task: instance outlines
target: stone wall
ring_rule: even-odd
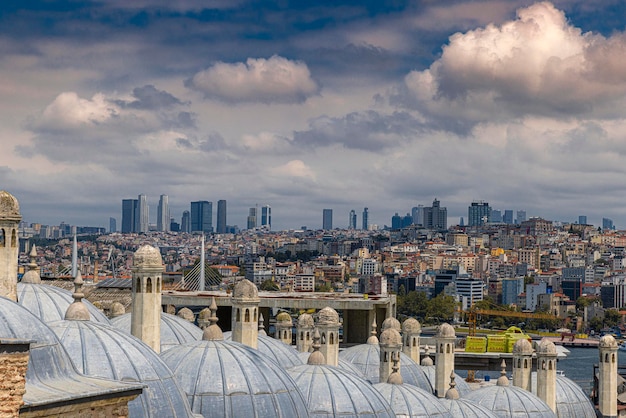
[[[0,418],[17,417],[19,414],[19,410],[23,403],[23,396],[25,392],[25,378],[29,357],[29,343],[9,343],[5,341],[0,343]]]
[[[75,418],[127,418],[129,414],[128,407],[128,402],[132,401],[137,395],[132,396],[118,397],[111,399],[88,402],[84,402],[76,404],[70,404],[41,410],[23,411],[19,414],[20,418],[35,418],[52,417]]]

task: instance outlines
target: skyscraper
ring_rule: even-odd
[[[161,195],[159,201],[157,212],[157,231],[170,231],[170,222],[171,222],[169,210],[168,197],[167,195]]]
[[[490,221],[491,209],[488,202],[480,201],[474,201],[468,208],[468,226],[480,226],[485,224]]]
[[[526,221],[526,211],[522,210],[518,210],[516,216],[516,223],[519,224]]]
[[[227,204],[226,200],[219,200],[217,206],[217,233],[227,233]]]
[[[424,225],[424,206],[422,205],[418,205],[417,207],[413,207],[412,210],[413,224],[418,225]]]
[[[187,233],[191,232],[190,213],[189,211],[185,210],[182,215],[181,224],[181,231]]]
[[[257,209],[258,208],[254,207],[249,209],[249,214],[247,218],[247,229],[252,229],[256,228],[257,224]]]
[[[190,232],[202,231],[203,232],[213,232],[212,221],[212,202],[206,201],[198,201],[194,202],[191,202],[190,227]]]
[[[364,230],[368,230],[368,225],[369,227],[368,220],[368,209],[369,208],[365,207],[362,214],[362,229]]]
[[[136,232],[135,228],[136,222],[135,223],[136,216],[135,214],[137,210],[137,199],[122,199],[122,218],[121,233],[129,233]]]
[[[505,210],[503,217],[503,222],[506,224],[513,224],[513,210]]]
[[[436,199],[433,202],[432,207],[424,207],[424,227],[431,229],[443,230],[447,230],[447,207],[440,207],[440,201]]]
[[[272,219],[271,218],[271,207],[268,205],[266,205],[262,207],[261,218],[261,226],[267,226],[267,228],[271,230]]]
[[[332,209],[323,209],[323,222],[322,229],[325,230],[332,230]]]
[[[613,220],[608,218],[602,218],[602,229],[605,230],[613,230],[614,228]]]
[[[148,232],[149,228],[149,207],[147,201],[147,196],[144,194],[140,194],[138,197],[137,209],[135,213],[136,218],[136,222],[135,231],[140,233],[144,233]]]
[[[578,224],[583,225],[587,225],[587,216],[583,215],[580,215],[578,219]]]
[[[355,210],[351,210],[349,216],[349,229],[356,229],[357,217]]]
[[[109,222],[109,232],[112,233],[117,232],[116,222],[116,218],[112,217],[110,217]]]
[[[502,223],[503,221],[502,214],[500,210],[493,209],[491,210],[490,221],[492,223]]]

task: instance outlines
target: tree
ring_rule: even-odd
[[[266,279],[266,280],[262,282],[259,288],[260,290],[267,291],[279,291],[280,289],[279,285],[272,279]]]

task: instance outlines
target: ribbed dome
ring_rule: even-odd
[[[340,351],[339,358],[350,362],[366,376],[367,380],[373,383],[379,383],[380,363],[380,348],[378,344],[362,344]],[[428,379],[421,366],[417,365],[410,357],[403,353],[400,353],[400,373],[405,384],[410,384],[428,391],[432,392],[432,387]]]
[[[513,347],[513,353],[516,354],[531,354],[533,353],[533,349],[531,344],[527,339],[523,338],[521,338],[516,341]]]
[[[542,339],[539,343],[536,350],[537,354],[541,354],[556,355],[557,353],[555,344],[551,341],[546,339]]]
[[[318,324],[323,325],[339,325],[339,315],[335,309],[329,307],[325,307],[318,312]]]
[[[468,393],[472,392],[472,390],[468,383],[459,375],[455,373],[455,378],[456,388],[460,395],[463,396]],[[434,388],[435,382],[436,368],[433,364],[426,366],[422,365],[421,368],[427,377],[432,387]]]
[[[184,343],[196,341],[202,339],[203,331],[195,325],[175,315],[169,314],[161,312],[161,324],[160,335],[161,341],[160,350],[163,352],[173,347]],[[132,318],[130,313],[113,318],[110,323],[115,327],[129,334],[131,333],[131,322]]]
[[[70,355],[74,364],[80,372],[90,376],[129,382],[139,382],[148,386],[139,397],[129,403],[130,416],[152,418],[165,417],[192,417],[187,400],[170,370],[154,351],[140,340],[114,327],[87,321],[61,321],[50,324],[50,326]]]
[[[4,190],[0,190],[0,220],[19,220],[21,219],[19,203],[17,199],[11,194]]]
[[[292,380],[286,372],[257,351],[245,345],[230,341],[207,341],[203,340],[175,347],[161,354],[162,359],[171,367],[187,397],[193,411],[207,417],[283,417],[287,418],[308,416],[304,399]]]
[[[520,418],[524,417],[535,418],[556,418],[556,416],[547,404],[531,393],[523,389],[513,386],[504,386],[494,385],[475,390],[464,396],[464,399],[485,407],[500,417],[511,417]]]
[[[612,335],[607,334],[600,338],[599,345],[600,348],[617,348],[617,343],[615,339]]]
[[[498,418],[498,415],[495,414],[490,410],[482,406],[476,404],[466,399],[458,399],[452,400],[443,398],[441,401],[442,405],[449,411],[452,417],[457,418]]]
[[[258,291],[257,287],[253,283],[246,279],[243,279],[236,283],[233,290],[232,297],[236,299],[258,299]]]
[[[314,327],[314,321],[312,315],[305,313],[301,314],[298,318],[298,326],[301,327]]]
[[[288,370],[306,400],[310,417],[332,417],[396,417],[390,406],[380,393],[373,388],[368,382],[337,367],[322,365],[310,365],[298,366]]]
[[[258,341],[257,350],[267,358],[273,361],[284,369],[304,364],[306,363],[301,359],[300,354],[295,348],[286,344],[280,340],[264,335],[258,335]],[[232,332],[223,332],[224,340],[232,341]]]
[[[69,401],[90,395],[95,396],[127,390],[131,387],[122,383],[90,378],[79,374],[73,366],[67,353],[51,329],[25,308],[6,298],[0,296],[0,334],[2,338],[32,341],[26,375],[26,392],[24,396],[26,406],[33,406],[53,402]]]
[[[337,367],[344,370],[344,371],[354,375],[362,379],[367,380],[367,379],[363,372],[350,362],[339,357]],[[310,352],[298,352],[298,356],[302,364],[307,364],[309,357],[312,353]]]
[[[380,393],[390,405],[397,417],[441,417],[452,418],[454,417],[444,406],[440,400],[431,393],[417,387],[411,385],[384,383],[379,383],[372,386]]]
[[[557,375],[556,382],[556,402],[557,416],[560,418],[596,418],[595,409],[588,395],[586,395],[581,387],[573,381],[565,376]],[[533,393],[536,393],[537,384],[536,381],[538,375],[534,371],[531,376]]]
[[[380,336],[379,343],[380,345],[389,346],[402,346],[402,338],[398,330],[394,327],[389,327],[391,328],[384,329]]]
[[[44,322],[47,323],[63,320],[68,307],[74,302],[71,292],[52,285],[28,283],[17,283],[17,291],[18,303],[22,306],[27,309]],[[86,305],[90,315],[90,320],[99,323],[110,324],[109,319],[98,309],[88,301],[83,299],[83,303]]]
[[[133,260],[133,269],[142,268],[162,268],[163,264],[161,255],[159,250],[149,245],[143,245],[134,253]]]
[[[456,336],[455,331],[453,327],[447,323],[444,323],[438,326],[437,330],[436,337],[441,338],[455,338]]]
[[[402,332],[406,334],[417,334],[421,333],[421,324],[414,318],[411,317],[407,319],[402,323]]]
[[[402,327],[400,323],[396,318],[392,317],[387,317],[383,322],[381,326],[381,331],[383,331],[387,329],[392,328],[399,332],[403,331],[402,330]]]

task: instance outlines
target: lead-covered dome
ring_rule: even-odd
[[[163,263],[160,251],[156,248],[149,245],[143,245],[134,253],[133,260],[133,269],[142,268],[162,268]]]
[[[427,377],[430,384],[434,393],[434,388],[436,376],[436,367],[429,356],[425,356],[422,362],[421,368]],[[455,377],[456,389],[459,393],[461,397],[471,392],[472,390],[468,383],[459,374],[455,373]],[[429,365],[424,365],[425,362]],[[424,360],[430,360],[429,362]]]
[[[142,383],[147,386],[141,395],[129,403],[130,417],[138,417],[157,418],[166,416],[171,418],[193,416],[186,398],[171,371],[153,350],[140,340],[114,327],[87,321],[60,321],[50,324],[50,326],[70,355],[74,364],[80,372],[89,376],[122,381]]]
[[[596,417],[595,409],[589,397],[578,384],[565,376],[556,375],[556,410],[558,418],[592,418]],[[537,375],[534,371],[531,376],[533,394],[536,394],[537,384]]]
[[[385,383],[379,383],[373,386],[385,399],[390,405],[393,411],[397,417],[427,417],[450,418],[454,417],[444,406],[441,401],[430,392],[412,385]]]
[[[175,315],[161,312],[160,331],[160,351],[163,352],[173,347],[184,343],[196,341],[202,339],[203,331],[198,327],[192,323]],[[131,333],[131,327],[132,315],[129,313],[113,318],[110,323],[115,327],[129,334]]]
[[[463,396],[463,398],[488,409],[500,417],[510,417],[521,418],[525,417],[534,418],[556,418],[555,414],[545,402],[530,392],[515,386],[504,386],[496,383],[496,385],[484,387],[471,392]]]
[[[441,401],[442,405],[449,411],[452,417],[457,418],[498,418],[498,416],[490,410],[480,405],[474,403],[466,399],[461,398],[457,399],[452,399],[442,398]]]
[[[259,334],[258,339],[257,350],[268,359],[271,360],[284,369],[304,364],[306,362],[300,357],[300,353],[294,348],[277,339],[264,335]],[[225,340],[232,340],[232,333],[229,331],[223,333]]]
[[[72,293],[67,290],[51,285],[31,283],[17,283],[17,291],[18,303],[22,306],[27,309],[44,322],[47,323],[63,320],[66,312],[68,308],[74,301]],[[109,320],[101,311],[88,301],[82,300],[89,312],[91,321],[106,324],[110,324]]]
[[[308,417],[305,401],[293,381],[284,369],[267,359],[257,350],[236,342],[220,340],[202,340],[175,347],[161,354],[161,358],[171,367],[188,399],[194,413],[199,413],[206,417],[284,417]]]
[[[366,417],[370,418],[377,417],[396,417],[388,403],[380,393],[373,388],[368,382],[337,367],[325,365],[317,365],[307,364],[289,369],[288,371],[305,398],[310,416],[315,418],[338,417]]]
[[[20,220],[21,218],[19,202],[13,195],[6,191],[0,189],[0,220]]]

